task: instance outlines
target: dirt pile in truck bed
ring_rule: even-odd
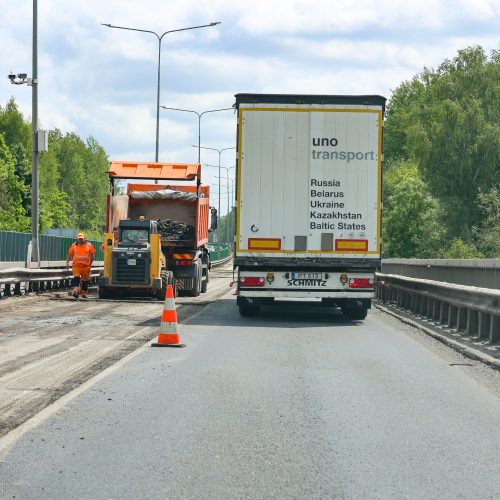
[[[195,235],[195,231],[193,226],[177,221],[172,220],[168,219],[157,219],[158,226],[158,230],[160,234],[162,239],[171,240],[186,240],[193,239]]]

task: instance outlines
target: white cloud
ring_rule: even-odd
[[[63,132],[75,131],[83,138],[93,135],[113,158],[153,160],[155,154],[157,42],[152,35],[102,27],[101,23],[163,31],[221,21],[217,27],[167,34],[164,39],[162,54],[161,105],[201,111],[232,106],[235,92],[381,94],[386,96],[402,82],[427,67],[436,67],[446,58],[453,58],[458,50],[472,44],[481,44],[487,50],[498,47],[498,27],[500,23],[500,2],[496,0],[360,0],[353,2],[346,0],[276,0],[232,1],[226,0],[167,2],[163,0],[144,0],[140,3],[115,0],[75,2],[71,0],[45,0],[39,3],[39,80],[40,120],[44,127],[59,127]],[[11,71],[31,73],[31,2],[24,0],[13,2],[3,0],[0,21],[0,67],[4,75]],[[160,158],[170,161],[196,161],[197,151],[189,145],[197,142],[198,126],[196,115],[160,110]],[[229,147],[235,144],[235,116],[231,111],[204,115],[202,122],[202,144],[218,148]],[[0,80],[0,106],[13,95],[26,118],[31,115],[31,91],[27,86],[12,87],[6,77]],[[217,154],[204,150],[203,162],[217,163]],[[213,182],[213,169],[207,168],[207,177]]]

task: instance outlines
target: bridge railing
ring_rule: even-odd
[[[431,280],[485,288],[500,289],[500,259],[384,259],[382,262],[382,272],[386,274],[392,274]]]
[[[377,297],[380,301],[394,305],[402,309],[468,336],[473,336],[495,343],[500,341],[500,292],[498,284],[500,265],[500,259],[478,260],[400,260],[383,261],[382,272],[378,274]]]

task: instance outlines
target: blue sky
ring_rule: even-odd
[[[233,106],[235,93],[248,92],[328,94],[380,94],[389,98],[393,89],[426,67],[435,68],[445,59],[454,57],[459,49],[478,43],[488,51],[499,48],[500,0],[405,0],[329,0],[254,0],[250,1],[226,0],[193,1],[143,0],[139,2],[128,0],[39,0],[39,118],[42,127],[76,132],[83,138],[93,135],[105,149],[111,159],[153,161],[155,148],[157,55],[157,40],[152,35],[102,27],[101,23],[140,28],[159,32],[220,21],[219,26],[166,35],[162,44],[161,105],[202,111]],[[6,76],[9,72],[31,74],[32,0],[0,0],[0,65],[5,78],[0,80],[0,106],[13,96],[27,119],[31,114],[31,90],[25,86],[11,86]],[[197,119],[195,114],[160,110],[160,161],[194,162],[197,158]],[[220,149],[235,146],[235,115],[228,111],[208,114],[202,118],[201,141],[204,146]],[[217,169],[206,167],[203,180],[217,189]],[[218,164],[218,153],[203,149],[202,164]],[[229,167],[235,164],[232,150],[222,153],[222,165]]]

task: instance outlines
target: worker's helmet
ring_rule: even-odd
[[[81,232],[77,234],[77,239],[85,239],[85,237],[84,233]]]

